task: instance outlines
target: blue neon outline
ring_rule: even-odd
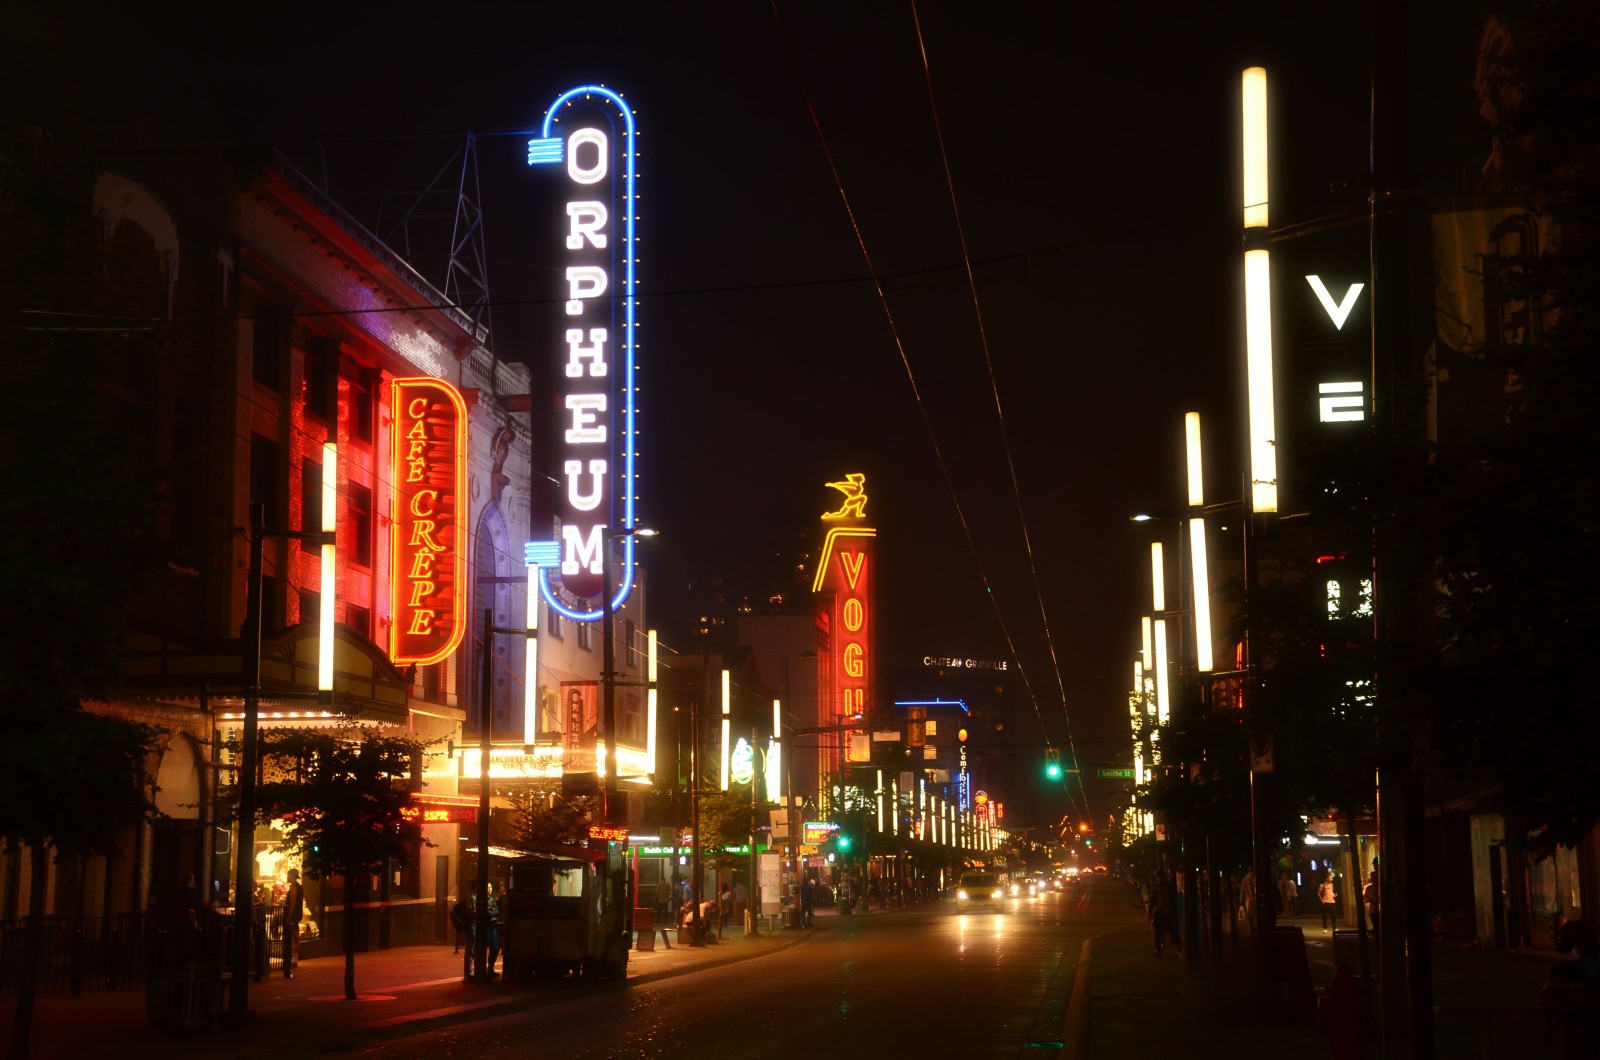
[[[621,450],[624,461],[623,475],[617,481],[623,506],[621,534],[624,545],[622,577],[608,609],[615,613],[630,595],[634,576],[634,536],[628,532],[636,529],[634,509],[635,423],[635,232],[636,132],[631,109],[618,93],[599,85],[586,85],[569,89],[556,98],[544,115],[540,136],[549,140],[558,110],[577,97],[598,96],[614,104],[623,119],[627,140],[622,153],[625,167],[624,210],[625,234],[620,256],[624,269],[623,295],[625,355],[623,377],[624,439]],[[576,621],[596,621],[608,610],[605,599],[594,611],[579,612],[561,603],[550,587],[546,567],[539,569],[540,592],[550,606],[560,614]],[[606,548],[606,538],[613,536],[608,523],[602,532],[602,548]],[[613,499],[612,511],[617,510]]]

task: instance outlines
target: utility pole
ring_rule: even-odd
[[[1425,903],[1422,787],[1413,766],[1416,705],[1409,689],[1397,689],[1383,661],[1418,633],[1418,572],[1406,558],[1405,531],[1393,500],[1386,496],[1374,520],[1375,591],[1379,668],[1374,680],[1378,723],[1379,773],[1380,885],[1388,928],[1382,934],[1384,1057],[1429,1060],[1434,1056],[1430,927]],[[1413,196],[1408,186],[1406,4],[1373,0],[1371,19],[1373,46],[1370,221],[1372,288],[1372,367],[1374,430],[1402,458],[1416,439],[1417,426],[1406,412],[1408,390],[1419,378],[1413,364],[1410,309],[1410,232]]]

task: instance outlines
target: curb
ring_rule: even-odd
[[[564,1000],[559,996],[530,993],[512,999],[487,1001],[398,1017],[354,1028],[343,1034],[295,1046],[289,1049],[268,1051],[257,1055],[285,1060],[325,1056],[332,1053],[356,1051],[411,1036],[511,1015]],[[731,947],[728,953],[638,975],[610,985],[617,989],[669,979],[699,971],[749,961],[802,944],[815,936],[803,934],[787,939],[780,939],[755,951],[743,952]]]
[[[1072,990],[1063,1026],[1062,1039],[1070,1047],[1067,1055],[1075,1057],[1086,1057],[1088,1053],[1089,1025],[1089,1000],[1092,974],[1091,963],[1093,937],[1085,939],[1081,947]]]

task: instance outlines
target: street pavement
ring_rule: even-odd
[[[356,962],[357,1002],[343,1000],[343,956],[303,960],[292,981],[275,975],[250,984],[251,1019],[247,1026],[187,1029],[151,1027],[144,990],[40,995],[34,1009],[32,1057],[45,1058],[114,1055],[121,1057],[313,1057],[372,1049],[406,1036],[493,1018],[531,1006],[559,1003],[561,993],[497,978],[485,985],[463,982],[461,954],[441,944],[361,953]],[[1335,1056],[1316,1017],[1293,1018],[1262,1000],[1246,935],[1234,946],[1226,935],[1220,957],[1189,961],[1170,949],[1155,957],[1139,911],[1112,899],[1126,911],[1103,922],[1087,945],[1074,987],[1060,1056],[1089,1060],[1151,1060],[1179,1055],[1191,1060],[1249,1055],[1292,1055],[1301,1060]],[[1560,956],[1550,953],[1499,953],[1439,943],[1434,950],[1437,1056],[1491,1059],[1559,1057],[1558,1041],[1549,1038],[1537,1001],[1544,974]],[[768,955],[840,926],[836,910],[820,909],[815,928],[762,931],[752,936],[732,927],[722,941],[701,947],[665,943],[657,932],[654,950],[633,952],[627,982],[635,985]],[[1321,997],[1334,974],[1332,938],[1310,918],[1289,918],[1286,924],[1302,927],[1313,981]],[[15,998],[0,996],[0,1036],[9,1039]],[[1380,1056],[1375,1034],[1369,1026],[1364,1055]],[[899,909],[871,910],[870,917],[898,915]]]

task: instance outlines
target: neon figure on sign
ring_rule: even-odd
[[[634,580],[634,529],[635,397],[636,140],[633,113],[616,91],[590,84],[561,93],[546,113],[539,138],[529,141],[528,165],[559,165],[564,172],[560,219],[562,264],[559,289],[564,312],[557,326],[561,368],[556,378],[563,425],[558,444],[562,491],[561,535],[554,558],[541,542],[529,542],[527,563],[538,567],[540,592],[555,611],[576,621],[593,621],[626,602]],[[622,537],[622,562],[607,602],[603,557],[609,535]],[[554,591],[549,575],[556,565],[565,592],[592,606],[573,606]]]

